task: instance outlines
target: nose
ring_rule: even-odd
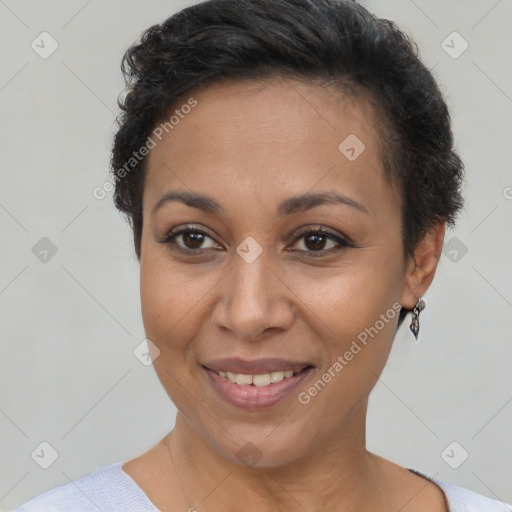
[[[247,261],[237,254],[233,254],[233,263],[231,269],[222,281],[221,296],[215,305],[212,317],[214,325],[224,330],[229,330],[237,339],[249,341],[256,341],[264,339],[270,334],[288,330],[293,324],[296,309],[293,304],[293,295],[280,276],[275,264],[273,266],[268,250],[264,250],[252,263]]]

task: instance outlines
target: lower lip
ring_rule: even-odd
[[[232,383],[227,379],[220,376],[215,372],[207,368],[203,367],[215,391],[227,402],[239,408],[255,410],[271,407],[284,400],[294,393],[302,382],[308,377],[313,370],[312,366],[304,370],[290,378],[284,378],[282,381],[264,386],[242,385]]]

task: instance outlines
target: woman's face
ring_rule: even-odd
[[[141,305],[146,335],[161,351],[154,364],[158,377],[192,431],[223,457],[235,462],[245,458],[273,467],[309,455],[351,430],[361,431],[367,398],[385,364],[396,329],[400,304],[411,308],[410,295],[405,296],[401,227],[401,202],[395,190],[385,181],[378,151],[379,124],[369,103],[317,85],[274,80],[259,84],[252,82],[215,84],[192,96],[198,104],[181,110],[179,118],[149,153],[143,203],[143,229],[141,247]],[[181,228],[188,230],[171,238]]]

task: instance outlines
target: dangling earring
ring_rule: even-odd
[[[410,327],[410,329],[414,335],[417,341],[419,330],[419,316],[422,310],[425,309],[426,305],[425,301],[421,298],[420,298],[414,308],[412,312],[412,317]]]

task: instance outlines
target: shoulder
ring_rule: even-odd
[[[446,496],[449,507],[449,512],[512,512],[512,505],[484,496],[465,488],[459,487],[447,482],[435,480],[432,480],[442,489]]]
[[[430,477],[423,473],[414,469],[408,468],[408,470],[436,484],[443,492],[446,498],[449,512],[512,512],[512,505],[488,497],[477,493],[468,489],[457,486],[453,484]]]
[[[139,487],[135,483],[121,468],[123,461],[99,468],[87,475],[39,494],[19,507],[15,512],[112,512],[122,510],[129,510],[135,512],[149,511],[153,512],[157,510]]]

